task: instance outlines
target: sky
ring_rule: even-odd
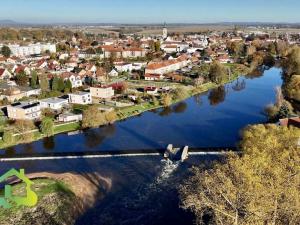
[[[162,23],[165,21],[168,23],[199,23],[232,22],[300,22],[300,0],[2,0],[0,7],[0,20],[13,20],[19,22],[42,23],[64,23],[71,22],[77,23],[81,22],[86,23]]]

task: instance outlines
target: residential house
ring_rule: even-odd
[[[111,69],[113,70],[109,73],[107,74],[111,77],[117,77],[119,75],[117,71],[115,69]]]
[[[92,97],[94,98],[109,99],[113,97],[114,95],[114,91],[112,87],[102,86],[97,86],[95,87],[90,87],[90,92]]]
[[[39,102],[19,102],[11,105],[7,106],[7,112],[8,118],[12,119],[27,120],[32,120],[39,119],[41,114],[41,110]]]
[[[123,62],[119,63],[115,63],[114,65],[115,69],[119,72],[131,72],[133,68],[133,67],[131,63],[126,63]]]
[[[146,74],[160,74],[162,75],[168,73],[173,72],[180,69],[185,67],[188,65],[189,61],[186,55],[182,55],[177,58],[172,60],[168,60],[157,62],[153,62],[148,64],[145,71]]]
[[[52,109],[53,110],[61,110],[63,107],[68,105],[68,99],[58,98],[50,98],[46,99],[40,100],[40,107],[41,109],[48,108]]]
[[[149,81],[153,81],[162,80],[164,79],[164,76],[160,74],[152,74],[146,73],[144,77],[145,79],[145,80]]]
[[[92,102],[91,93],[87,92],[79,92],[75,93],[69,94],[69,103],[74,104],[81,104],[83,105],[92,104]]]
[[[78,74],[73,73],[69,72],[65,72],[60,75],[64,80],[64,81],[69,80],[71,81],[72,87],[73,88],[77,88],[82,86],[83,84],[82,77]]]
[[[0,69],[0,79],[9,79],[13,76],[12,75],[7,69],[1,68]]]
[[[77,121],[76,122],[82,121],[83,115],[81,114],[65,113],[61,114],[60,114],[58,118],[59,123],[60,122],[65,122],[63,123],[69,122]]]
[[[145,87],[144,89],[147,94],[154,95],[158,93],[158,91],[157,87]]]

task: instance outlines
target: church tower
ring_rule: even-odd
[[[163,34],[163,39],[167,39],[168,35],[168,30],[167,29],[166,22],[164,23]]]

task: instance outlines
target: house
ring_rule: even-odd
[[[133,67],[131,63],[126,63],[123,62],[119,63],[115,63],[114,65],[115,69],[119,72],[131,72],[133,69]]]
[[[154,95],[158,93],[158,89],[155,87],[145,87],[144,90],[147,94]]]
[[[280,126],[284,126],[286,127],[293,126],[299,128],[300,128],[300,117],[294,117],[290,118],[280,119],[279,122]]]
[[[12,78],[12,74],[6,69],[0,68],[0,79],[8,79]]]
[[[40,100],[40,107],[41,109],[48,108],[52,109],[53,110],[61,110],[64,106],[68,105],[68,99],[59,98],[55,97],[57,98],[51,98]]]
[[[65,113],[64,113],[62,114],[60,114],[58,118],[58,121],[61,122],[70,122],[75,121],[77,122],[82,121],[82,116],[83,118],[82,114]]]
[[[34,206],[37,204],[38,198],[35,192],[31,190],[31,186],[33,183],[29,178],[25,176],[25,172],[24,169],[20,169],[20,171],[18,171],[14,169],[10,169],[9,171],[4,174],[0,177],[0,182],[2,183],[14,177],[21,181],[21,182],[25,184],[26,195],[24,196],[14,196],[11,185],[6,183],[5,188],[4,197],[0,197],[0,206],[2,206],[7,209],[12,207],[11,202],[13,202],[18,205],[29,206],[29,207]]]
[[[90,87],[90,92],[92,97],[94,98],[109,99],[113,97],[114,95],[114,91],[112,87],[107,87],[97,86],[95,87]]]
[[[82,86],[83,85],[82,78],[79,74],[77,74],[69,72],[65,72],[60,75],[60,77],[61,77],[65,80],[63,81],[69,80],[71,81],[72,87],[73,88],[77,88]]]
[[[164,76],[160,74],[152,74],[146,73],[148,74],[145,74],[144,78],[146,79],[144,80],[150,81],[163,80],[164,78]]]
[[[173,72],[180,69],[185,67],[188,65],[189,61],[186,55],[182,55],[178,57],[178,58],[170,60],[166,60],[158,62],[152,62],[147,65],[145,72],[147,74],[160,74],[162,75],[168,73]]]
[[[217,59],[220,63],[224,64],[228,63],[232,63],[232,59],[230,59],[228,55],[220,55]]]
[[[8,118],[12,119],[27,120],[32,120],[39,119],[41,114],[40,102],[19,102],[11,105],[7,106],[7,112]]]
[[[22,99],[24,97],[28,97],[36,95],[36,96],[40,94],[41,93],[41,89],[33,89],[29,87],[15,86],[7,84],[0,84],[0,99],[5,99],[5,98],[10,102],[14,102],[14,101]]]
[[[114,69],[108,74],[110,77],[117,77],[118,76],[118,72]]]
[[[74,104],[81,104],[83,105],[92,104],[92,102],[91,93],[87,92],[79,92],[75,93],[69,94],[69,103]]]
[[[99,82],[105,82],[107,79],[107,75],[108,75],[104,68],[101,67],[97,69],[95,76],[96,81]]]

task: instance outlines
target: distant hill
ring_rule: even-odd
[[[18,23],[12,20],[0,20],[0,26],[4,27],[7,26],[16,26]]]

